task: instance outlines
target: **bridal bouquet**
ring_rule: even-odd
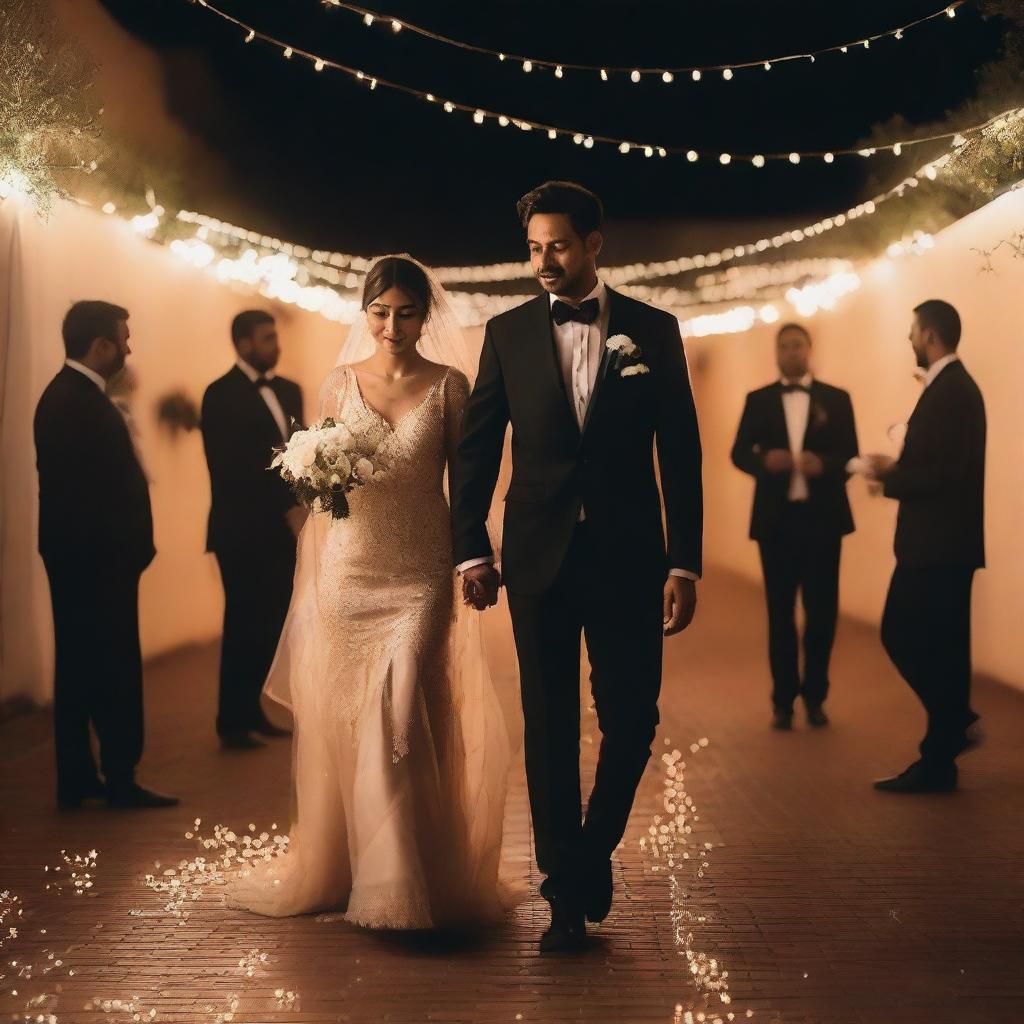
[[[271,464],[292,487],[299,504],[315,512],[329,512],[334,519],[348,518],[349,513],[348,493],[372,480],[384,471],[376,452],[380,441],[369,432],[358,433],[331,418],[327,418],[307,429],[296,431],[284,446],[278,450]]]

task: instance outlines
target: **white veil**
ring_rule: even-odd
[[[476,375],[477,361],[461,327],[455,310],[446,290],[432,270],[407,253],[398,253],[379,256],[368,269],[368,275],[382,260],[399,259],[415,265],[426,277],[431,289],[430,311],[417,347],[424,356],[432,361],[454,367],[466,376],[472,388]],[[365,316],[360,316],[350,329],[336,362],[336,366],[358,362],[372,355],[375,347],[367,327]]]

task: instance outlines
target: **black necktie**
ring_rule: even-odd
[[[782,393],[787,394],[797,392],[801,392],[806,394],[810,394],[810,389],[808,386],[800,384],[782,384]]]
[[[584,301],[577,307],[556,299],[552,305],[552,317],[555,324],[561,326],[570,321],[574,321],[589,325],[595,321],[599,313],[599,301],[596,297]]]

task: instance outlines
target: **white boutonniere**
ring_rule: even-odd
[[[649,367],[641,361],[642,351],[627,335],[617,334],[608,338],[606,342],[606,348],[613,353],[613,367],[618,373],[620,377],[626,377],[642,375],[650,372]]]

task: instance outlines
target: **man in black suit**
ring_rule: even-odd
[[[264,745],[252,732],[267,736],[288,735],[268,720],[260,707],[260,694],[271,665],[290,602],[296,555],[296,538],[305,516],[288,485],[269,468],[275,447],[284,444],[304,417],[300,385],[272,373],[281,353],[275,321],[267,312],[251,310],[236,315],[230,329],[237,357],[235,366],[207,388],[202,402],[201,427],[211,484],[212,503],[208,522],[207,549],[216,555],[225,593],[225,605],[216,730],[227,749],[256,749]]]
[[[65,316],[62,330],[67,362],[43,392],[35,412],[34,431],[39,479],[39,549],[49,578],[54,624],[55,650],[54,722],[57,768],[57,802],[63,808],[79,807],[85,800],[102,798],[117,807],[171,807],[179,801],[144,789],[135,782],[135,770],[143,750],[144,723],[141,655],[138,628],[139,577],[155,556],[150,497],[125,421],[105,393],[106,382],[124,366],[129,350],[128,311],[100,300],[75,303]],[[90,723],[99,741],[101,781],[91,747]]]
[[[686,628],[694,614],[702,544],[701,451],[697,423],[678,324],[675,317],[605,287],[596,274],[596,261],[602,245],[602,210],[599,198],[574,183],[550,182],[523,197],[518,208],[535,273],[546,294],[488,321],[476,383],[465,412],[453,491],[454,549],[466,600],[480,609],[494,603],[502,577],[507,588],[521,675],[527,773],[538,864],[546,878],[540,890],[551,906],[553,922],[541,941],[541,951],[578,948],[585,942],[585,922],[604,919],[612,901],[611,853],[620,841],[656,731],[664,638]],[[585,638],[592,668],[591,681],[602,739],[595,783],[583,820],[579,771],[580,721],[579,686],[581,633]],[[509,423],[512,427],[513,477],[506,496],[501,576],[495,567],[485,525]],[[668,533],[666,545],[653,453],[656,443]]]
[[[733,464],[756,479],[750,534],[760,547],[769,623],[769,657],[773,681],[773,727],[791,730],[794,700],[803,698],[809,724],[819,728],[829,723],[823,707],[829,688],[828,670],[837,621],[841,538],[854,530],[846,489],[846,464],[858,451],[853,409],[848,393],[814,379],[810,371],[811,337],[803,325],[785,324],[777,331],[776,354],[781,379],[748,395],[732,452]],[[805,612],[804,671],[800,673],[795,606],[800,591]]]
[[[955,757],[973,743],[967,729],[979,718],[970,707],[971,660],[970,655],[971,595],[974,573],[984,566],[984,488],[986,416],[981,392],[957,355],[962,326],[955,308],[940,300],[929,300],[916,307],[909,337],[919,367],[925,371],[924,389],[908,423],[902,453],[897,460],[881,455],[868,456],[871,477],[882,482],[885,495],[900,501],[895,538],[896,567],[891,581],[882,623],[882,641],[894,664],[921,701],[927,713],[927,730],[920,747],[920,758],[899,775],[874,783],[882,791],[916,793],[954,790],[958,775]]]

